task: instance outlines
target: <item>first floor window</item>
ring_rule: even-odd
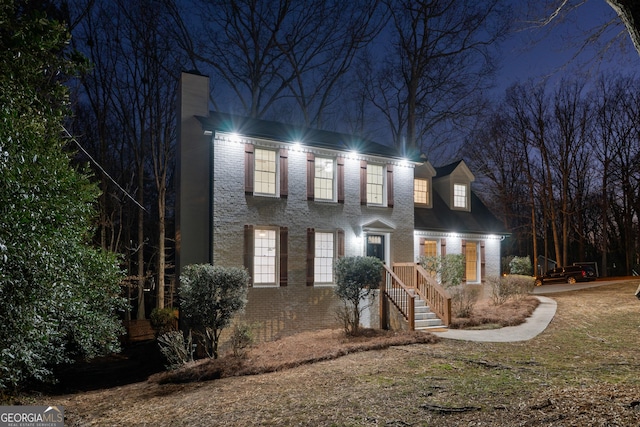
[[[334,233],[316,232],[315,237],[314,275],[314,283],[333,283],[334,242]]]
[[[277,271],[276,231],[272,229],[260,229],[256,228],[254,234],[254,285],[274,285],[277,283],[276,278]]]
[[[437,256],[437,241],[433,240],[425,240],[424,243],[424,249],[423,254],[424,256],[433,257]]]
[[[469,283],[478,281],[478,255],[477,244],[474,242],[467,242],[465,249],[466,271],[466,281]]]

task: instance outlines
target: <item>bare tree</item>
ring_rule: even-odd
[[[607,22],[603,22],[601,26],[589,29],[584,35],[584,40],[579,48],[580,51],[608,35],[609,39],[604,41],[605,50],[614,44],[621,34],[627,33],[636,51],[640,54],[640,5],[637,0],[603,0],[617,13],[617,19],[613,19]],[[549,2],[529,2],[528,6],[532,9],[531,14],[536,15],[532,21],[534,27],[542,27],[551,26],[560,21],[570,14],[575,13],[578,20],[580,19],[579,10],[586,2],[585,0],[553,0]],[[616,32],[612,37],[609,30],[613,27],[619,26],[621,23],[624,27],[624,31]]]
[[[499,1],[435,0],[420,2],[405,0],[386,0],[385,4],[391,16],[389,31],[392,46],[381,59],[379,71],[365,82],[370,100],[385,117],[392,130],[392,136],[397,147],[405,144],[410,149],[429,153],[436,143],[436,135],[432,134],[436,128],[442,133],[464,119],[475,114],[484,106],[469,94],[477,93],[490,86],[495,68],[494,56],[496,44],[506,33],[509,20],[503,7],[504,3]]]
[[[257,118],[267,118],[276,111],[289,109],[292,121],[318,126],[323,125],[323,116],[339,95],[340,83],[347,72],[356,53],[369,43],[381,29],[385,16],[378,13],[379,1],[356,0],[347,2],[340,0],[321,1],[305,0],[298,1],[282,0],[268,2],[251,0],[212,1],[194,0],[200,12],[199,32],[185,31],[180,34],[181,44],[190,54],[194,61],[213,71],[212,81],[215,95],[212,100],[215,108],[234,109],[239,113]],[[298,108],[292,108],[292,100]],[[294,110],[301,112],[295,117]]]
[[[146,318],[144,291],[145,283],[152,275],[146,272],[155,271],[157,276],[157,307],[164,307],[165,296],[167,191],[173,166],[172,144],[175,139],[174,105],[176,96],[178,73],[183,60],[174,42],[172,29],[168,28],[174,21],[172,4],[159,0],[151,4],[147,1],[118,1],[97,1],[77,31],[78,49],[87,52],[95,66],[83,81],[84,91],[90,103],[90,110],[100,124],[98,135],[104,154],[125,162],[116,177],[131,182],[131,193],[135,193],[137,207],[128,215],[136,217],[137,239],[131,239],[131,249],[137,258],[135,275],[138,291],[138,318]],[[150,226],[155,223],[156,231],[150,231]],[[153,259],[156,263],[155,268],[149,265]],[[121,175],[128,172],[129,177]]]
[[[605,0],[613,9],[617,14],[624,25],[637,52],[640,54],[640,3],[636,0]]]

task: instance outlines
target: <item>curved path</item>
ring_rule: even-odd
[[[532,315],[522,324],[517,326],[505,327],[497,329],[479,330],[471,330],[451,329],[440,332],[432,332],[438,336],[444,338],[469,341],[488,342],[517,342],[530,340],[545,330],[555,315],[557,307],[555,300],[538,294],[544,294],[577,290],[607,285],[621,281],[619,280],[608,280],[606,281],[600,281],[580,283],[573,285],[563,284],[545,285],[535,288],[533,293],[541,302]]]

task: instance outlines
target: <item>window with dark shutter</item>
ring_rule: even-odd
[[[245,166],[244,164],[245,172],[245,194],[253,194],[254,190],[254,146],[251,144],[245,144]]]
[[[465,266],[463,270],[463,274],[462,279],[463,282],[466,282],[467,278],[467,274],[466,255],[466,242],[465,240],[461,240],[461,253],[465,258],[464,257]]]
[[[285,287],[288,283],[288,227],[281,227],[280,230],[280,286]]]
[[[481,275],[480,280],[481,278],[481,282],[484,282],[486,278],[485,277],[486,273],[485,272],[485,241],[480,241],[480,249]]]
[[[393,172],[393,165],[389,164],[387,166],[387,183],[386,181],[387,189],[387,206],[392,208],[394,205]]]
[[[344,203],[345,199],[345,194],[344,169],[345,161],[343,157],[337,157],[337,195],[338,203]]]
[[[307,243],[306,266],[306,286],[313,286],[314,282],[314,274],[315,276],[314,268],[315,246],[315,230],[312,228],[307,228]]]
[[[360,205],[367,205],[367,161],[362,160],[360,164]]]
[[[315,176],[315,157],[313,153],[307,153],[307,200],[314,200]]]
[[[345,235],[344,230],[338,228],[337,233],[337,258],[341,258],[345,256]]]
[[[254,284],[253,283],[254,271],[253,265],[254,261],[254,225],[244,225],[244,246],[243,250],[244,266],[249,273],[250,277],[250,285]]]
[[[280,198],[288,198],[288,150],[284,149],[279,149],[280,165]]]

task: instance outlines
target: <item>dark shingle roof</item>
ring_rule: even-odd
[[[395,148],[346,134],[285,124],[279,122],[243,117],[217,112],[210,112],[209,117],[198,117],[205,131],[218,131],[234,133],[250,137],[263,138],[286,142],[297,142],[314,147],[342,151],[355,151],[359,153],[396,159],[407,159]],[[407,160],[419,162],[422,160],[415,156]]]
[[[446,176],[451,174],[460,164],[463,160],[462,159],[455,162],[439,167],[434,168],[436,171],[436,178],[438,178]]]
[[[509,234],[502,223],[495,217],[473,191],[471,193],[471,212],[454,210],[450,209],[440,195],[434,192],[433,197],[433,208],[424,208],[416,207],[414,210],[415,220],[415,229],[423,231],[453,232],[462,233],[487,234]]]

